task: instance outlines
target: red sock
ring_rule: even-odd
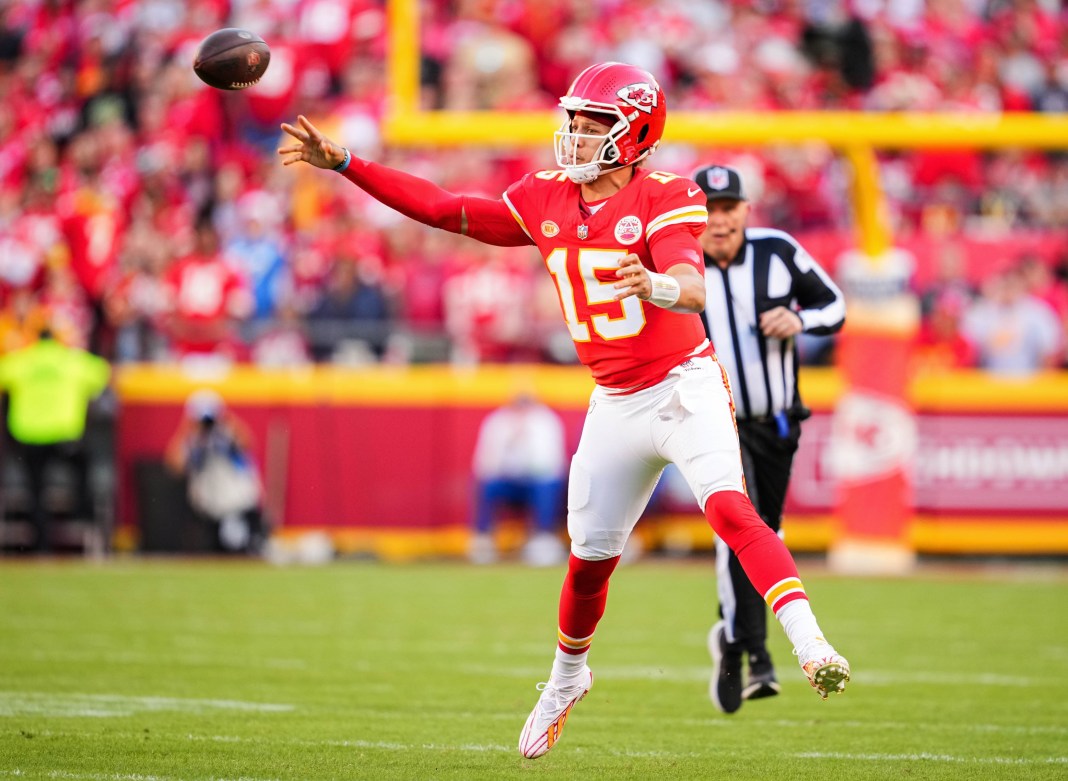
[[[563,584],[559,606],[559,627],[558,648],[565,653],[575,655],[587,652],[597,625],[605,610],[609,579],[619,561],[619,557],[596,561],[580,560],[572,554],[569,558],[568,571]]]
[[[705,508],[706,518],[714,531],[736,555],[744,571],[756,590],[761,594],[774,613],[787,603],[797,599],[807,599],[794,561],[788,549],[775,532],[759,517],[747,496],[737,491],[719,491],[710,497]]]

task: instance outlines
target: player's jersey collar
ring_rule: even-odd
[[[639,168],[634,168],[632,178],[619,190],[609,195],[591,202],[584,201],[581,191],[581,186],[577,184],[579,199],[579,208],[580,212],[584,218],[588,218],[605,209],[610,200],[645,178],[647,172]]]

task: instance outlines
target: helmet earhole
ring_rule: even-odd
[[[637,141],[638,145],[642,143],[646,137],[650,129],[649,125],[644,125],[641,129],[638,134]]]

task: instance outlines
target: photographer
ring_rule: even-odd
[[[209,390],[197,390],[186,401],[185,414],[166,449],[165,462],[172,471],[185,477],[190,506],[204,521],[217,526],[217,547],[221,553],[259,553],[266,538],[262,510],[262,484],[251,454],[251,434],[246,424],[229,411],[219,395]]]

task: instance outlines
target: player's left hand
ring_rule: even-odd
[[[803,324],[799,315],[791,309],[780,306],[762,313],[759,318],[760,329],[764,336],[771,338],[785,339],[795,335],[803,330]]]
[[[304,161],[318,168],[333,169],[345,160],[345,149],[325,136],[303,115],[299,115],[295,126],[283,122],[280,128],[299,142],[278,149],[278,154],[283,157],[283,164],[288,166],[294,163]]]
[[[634,294],[641,300],[648,300],[652,294],[652,283],[647,270],[642,264],[638,254],[631,253],[622,258],[619,262],[619,268],[615,275],[620,278],[619,282],[614,283],[613,287],[618,291],[615,296],[616,302]]]

